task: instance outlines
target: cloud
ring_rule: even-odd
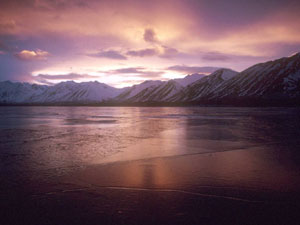
[[[160,46],[156,48],[150,48],[135,50],[131,50],[126,53],[126,55],[136,57],[145,57],[158,56],[162,58],[171,58],[177,55],[179,52],[177,49],[168,47],[166,46]]]
[[[143,57],[154,56],[158,54],[159,54],[158,50],[154,48],[145,48],[147,49],[133,50],[129,51],[125,54],[129,56]]]
[[[33,7],[38,8],[36,9],[51,10],[63,10],[67,9],[71,7],[88,7],[88,5],[89,1],[83,0],[74,0],[70,1],[62,0],[54,0],[56,1],[50,0],[38,0],[33,2]]]
[[[180,72],[191,74],[189,73],[199,73],[208,74],[213,72],[220,68],[216,67],[201,67],[193,66],[179,65],[176,65],[166,68],[168,70]]]
[[[20,52],[15,54],[16,57],[21,60],[27,61],[42,60],[46,60],[47,58],[50,54],[48,52],[44,51],[37,49],[39,50],[33,51],[27,50],[23,50]]]
[[[114,50],[109,50],[105,51],[101,51],[97,53],[93,54],[88,54],[88,56],[93,57],[106,58],[118,60],[127,60],[127,57],[123,55],[119,52]]]
[[[162,71],[155,71],[147,70],[146,68],[142,67],[130,67],[128,68],[122,68],[114,70],[106,71],[100,71],[100,72],[112,75],[120,74],[124,74],[129,75],[130,73],[130,76],[136,77],[151,78],[151,79],[155,78],[159,78],[166,72]]]
[[[17,23],[13,20],[3,20],[5,21],[0,21],[0,33],[4,32],[4,33],[8,32],[9,34],[14,28],[15,30],[16,24]]]
[[[115,70],[109,71],[112,73],[126,73],[124,74],[128,73],[130,74],[135,73],[139,73],[143,72],[142,70],[146,69],[143,67],[132,67],[130,68],[123,68]]]
[[[151,43],[155,43],[159,42],[157,38],[156,39],[156,34],[154,30],[152,29],[145,29],[143,37],[145,41]]]
[[[228,57],[228,55],[216,52],[211,52],[204,54],[202,57],[203,60],[210,61],[229,61],[231,59],[229,55]]]
[[[165,72],[161,71],[142,71],[144,72],[135,75],[135,76],[140,77],[151,79],[160,79]]]
[[[8,49],[8,48],[4,43],[0,41],[0,50],[5,51],[9,50]]]
[[[179,52],[177,49],[168,47],[166,46],[162,46],[163,48],[163,53],[159,55],[159,57],[164,58],[171,58],[177,55]]]
[[[57,75],[43,74],[39,74],[36,76],[33,77],[37,78],[41,78],[45,80],[74,80],[90,78],[95,78],[95,79],[99,78],[99,76],[95,76],[87,74],[82,74],[72,73],[68,73],[70,74]]]
[[[73,71],[79,73],[91,68],[98,70],[101,66],[112,69],[116,68],[116,64],[126,62],[126,66],[130,67],[139,66],[157,68],[165,68],[172,65],[184,65],[229,67],[238,70],[242,70],[249,66],[267,59],[272,59],[288,55],[298,50],[300,42],[299,18],[300,1],[294,0],[281,0],[239,1],[235,0],[221,1],[195,0],[153,0],[149,1],[129,0],[13,0],[6,1],[2,0],[0,4],[0,40],[14,49],[9,51],[2,48],[0,42],[0,51],[6,53],[1,55],[0,70],[0,79],[16,79],[36,71]],[[10,56],[23,50],[35,50],[39,48],[51,52],[52,57],[48,58],[47,63],[40,61],[25,63]],[[194,72],[194,68],[185,68],[185,72]],[[164,77],[172,77],[171,70],[166,73]],[[96,60],[90,57],[101,57],[106,60]],[[95,53],[88,56],[79,53]],[[68,70],[71,66],[76,69]],[[35,55],[32,59],[39,59]],[[123,78],[127,75],[123,73]]]
[[[0,39],[0,51],[5,52],[9,52],[13,51],[13,48],[9,46],[2,41]]]

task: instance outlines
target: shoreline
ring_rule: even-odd
[[[270,107],[289,107],[296,108],[300,107],[300,99],[272,99],[268,100],[262,99],[253,99],[243,98],[238,100],[235,99],[231,100],[209,101],[185,102],[67,102],[33,103],[10,103],[0,102],[0,107],[19,106],[27,106],[25,107],[34,106],[43,106],[50,107],[48,106],[67,107],[77,106],[80,107],[243,107],[241,108],[248,107],[261,107],[265,108]]]
[[[231,164],[226,160],[231,159],[235,160],[245,155],[247,151],[217,152],[213,156],[209,154],[163,157],[94,165],[74,171],[67,175],[58,177],[51,182],[30,183],[29,187],[25,186],[14,194],[14,190],[7,190],[6,200],[0,203],[0,207],[9,202],[2,212],[5,224],[65,224],[150,224],[180,224],[184,221],[188,224],[275,224],[293,224],[300,219],[298,211],[300,199],[295,196],[300,196],[300,177],[290,176],[294,181],[287,186],[282,184],[288,173],[279,168],[266,168],[263,175],[260,170],[254,173],[260,174],[260,178],[250,177],[242,178],[251,171],[248,163],[238,163],[227,171],[211,169],[218,164],[211,164],[225,158],[226,167]],[[22,216],[17,212],[22,208]],[[18,198],[14,199],[13,195],[17,194]],[[268,173],[273,169],[272,174]]]

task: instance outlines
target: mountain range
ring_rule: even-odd
[[[8,81],[0,82],[0,104],[7,104],[88,104],[111,105],[201,105],[300,105],[300,52],[291,56],[254,65],[241,72],[237,72],[230,69],[219,69],[210,75],[196,74],[189,75],[181,79],[175,79],[167,81],[151,80],[129,87],[118,89],[97,81],[77,83],[73,81],[62,82],[52,86],[15,82]]]

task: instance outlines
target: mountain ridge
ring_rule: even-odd
[[[142,105],[152,104],[163,105],[203,105],[207,104],[222,105],[245,105],[249,104],[256,105],[264,103],[270,103],[279,105],[289,103],[292,105],[300,105],[300,53],[296,53],[291,56],[256,64],[240,72],[237,72],[227,68],[220,69],[206,76],[199,74],[192,74],[180,79],[175,79],[167,81],[151,80],[145,81],[140,84],[135,85],[121,89],[115,88],[103,83],[96,82],[87,82],[77,83],[73,81],[62,82],[52,86],[6,81],[0,83],[0,104],[4,104],[98,104],[125,105],[123,104]]]

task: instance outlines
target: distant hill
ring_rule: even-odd
[[[41,85],[25,83],[15,83],[8,81],[0,82],[0,104],[46,104],[50,103],[54,104],[59,103],[63,104],[67,103],[78,104],[101,104],[124,105],[128,104],[143,105],[151,104],[162,105],[246,105],[300,105],[300,52],[291,56],[257,64],[239,73],[229,69],[220,69],[209,75],[197,74],[187,75],[185,78],[166,81],[146,81],[140,84],[121,89],[115,88],[105,84],[97,82],[88,82],[76,83],[72,81],[62,82],[53,86]]]

